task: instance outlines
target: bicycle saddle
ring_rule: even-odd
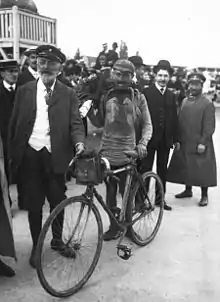
[[[129,157],[131,157],[133,159],[137,159],[138,158],[138,154],[137,151],[133,150],[129,151],[123,151],[123,153]]]

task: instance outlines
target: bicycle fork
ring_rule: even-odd
[[[126,220],[126,216],[127,204],[128,204],[130,191],[133,177],[133,172],[131,169],[128,173],[126,178],[125,189],[123,196],[122,203],[122,208],[120,214],[120,218],[119,222],[122,224],[123,222],[124,224]],[[132,255],[132,249],[130,248],[126,245],[121,244],[126,234],[127,230],[127,226],[125,226],[123,231],[121,235],[120,236],[117,246],[117,254],[120,258],[124,260],[128,260]]]

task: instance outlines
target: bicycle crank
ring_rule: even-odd
[[[117,248],[117,254],[120,258],[124,260],[128,260],[132,255],[132,249],[130,248],[125,245],[118,245]]]

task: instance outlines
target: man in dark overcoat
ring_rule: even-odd
[[[188,78],[188,82],[189,96],[184,100],[180,111],[179,120],[179,144],[172,157],[168,171],[167,180],[174,183],[185,184],[186,186],[185,190],[179,194],[176,195],[176,198],[188,198],[192,197],[192,186],[201,186],[201,198],[198,206],[207,206],[208,202],[208,187],[212,187],[217,185],[216,166],[216,161],[212,137],[215,130],[215,109],[213,103],[206,98],[202,93],[203,84],[206,78],[200,73],[191,73]]]
[[[14,104],[15,94],[17,87],[17,83],[19,72],[19,66],[16,60],[8,59],[0,61],[0,71],[2,79],[0,82],[0,132],[2,139],[4,151],[5,165],[5,169],[8,182],[9,181],[8,162],[8,138],[9,124]]]
[[[30,82],[23,86],[19,87],[16,95],[15,104],[10,125],[10,135],[9,139],[11,168],[11,175],[13,179],[19,177],[24,189],[24,206],[28,213],[29,224],[33,245],[31,256],[29,262],[32,267],[36,267],[36,258],[35,253],[39,235],[41,231],[42,223],[42,209],[46,197],[49,203],[51,212],[65,197],[65,181],[64,175],[75,149],[77,153],[83,152],[84,148],[84,140],[85,136],[83,124],[79,114],[78,103],[74,90],[61,83],[56,79],[61,66],[65,59],[65,55],[60,50],[53,46],[47,45],[43,45],[36,48],[38,71],[40,76],[38,80]],[[63,212],[62,212],[54,222],[52,229],[53,237],[51,244],[51,248],[59,251],[65,250],[62,238]]]
[[[0,276],[8,277],[12,277],[16,274],[13,269],[4,262],[4,257],[8,257],[16,259],[16,256],[13,236],[12,227],[12,223],[10,207],[8,190],[8,186],[5,172],[4,163],[4,156],[2,140],[0,135],[0,258],[1,256],[0,263]]]
[[[31,81],[38,79],[39,75],[37,71],[37,61],[36,52],[36,48],[31,48],[26,50],[25,50],[24,54],[28,59],[28,67],[23,70],[20,75],[18,81],[18,86],[21,86]]]
[[[24,54],[27,58],[28,63],[28,67],[23,69],[19,76],[17,85],[20,86],[21,86],[27,83],[35,80],[39,78],[39,74],[37,70],[37,64],[36,47],[32,47],[24,51]],[[24,208],[23,194],[22,185],[20,182],[20,179],[18,179],[17,182],[18,202],[18,206],[20,210],[23,210]]]
[[[167,85],[170,79],[170,77],[173,71],[171,67],[169,62],[165,60],[161,60],[154,68],[155,78],[155,84],[151,85],[150,87],[143,90],[143,94],[145,95],[148,105],[151,117],[153,128],[153,134],[151,139],[148,145],[148,153],[147,157],[143,159],[140,165],[140,171],[145,172],[151,170],[153,166],[155,154],[157,154],[157,172],[161,179],[164,187],[164,192],[166,192],[166,184],[167,168],[170,150],[173,145],[177,142],[177,126],[178,124],[177,111],[174,93],[173,93],[167,89]],[[165,201],[164,206],[164,210],[173,210]]]

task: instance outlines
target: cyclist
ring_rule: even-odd
[[[123,152],[136,149],[140,158],[147,156],[147,148],[148,142],[151,138],[152,134],[152,126],[151,119],[146,100],[143,94],[142,94],[136,89],[132,89],[132,81],[135,71],[135,66],[129,61],[124,59],[122,60],[117,60],[113,66],[106,84],[105,87],[108,87],[103,94],[100,101],[98,110],[91,110],[89,116],[90,119],[93,124],[98,127],[103,127],[103,132],[100,149],[101,154],[109,160],[112,169],[115,169],[125,165],[129,162],[129,158]],[[117,192],[117,180],[111,179],[106,183],[107,193],[106,202],[113,214],[116,216],[118,211],[116,198]],[[104,235],[104,240],[107,241],[118,238],[119,232],[115,223],[110,217],[110,225],[109,229]],[[121,178],[121,186],[124,182],[124,176],[122,173]],[[123,194],[123,189],[119,191]]]

